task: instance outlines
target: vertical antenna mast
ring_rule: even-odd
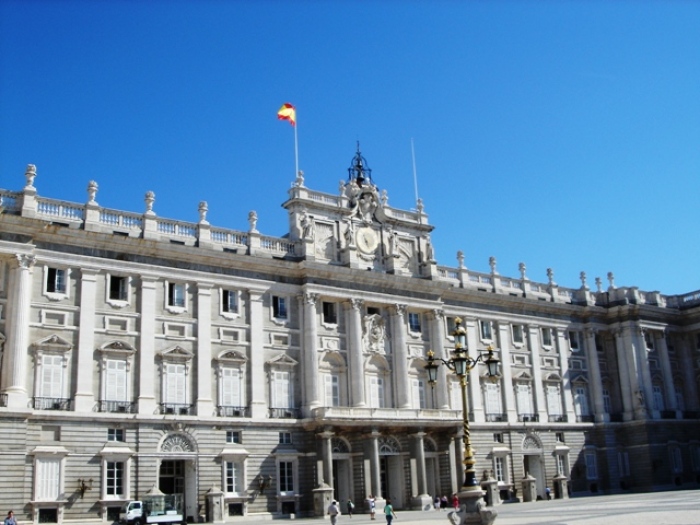
[[[411,148],[412,160],[412,164],[414,183],[415,198],[417,203],[419,197],[418,192],[417,177],[415,157],[414,144],[413,138],[411,138]]]

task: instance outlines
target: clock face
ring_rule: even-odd
[[[357,230],[356,235],[356,243],[359,250],[367,254],[372,253],[376,250],[379,242],[376,232],[373,229],[366,227]]]

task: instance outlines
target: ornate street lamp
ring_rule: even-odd
[[[486,353],[481,353],[474,359],[469,354],[466,338],[466,330],[462,325],[462,318],[455,318],[455,328],[451,335],[454,337],[454,347],[451,358],[447,360],[436,358],[431,349],[427,355],[427,362],[425,366],[428,376],[428,381],[433,389],[437,381],[437,374],[440,364],[444,364],[458,376],[460,381],[462,400],[464,463],[465,467],[462,491],[480,490],[474,468],[475,463],[474,452],[471,446],[469,426],[467,396],[466,391],[467,375],[480,361],[486,365],[489,379],[494,382],[498,380],[500,360],[493,355],[493,347],[489,345]]]

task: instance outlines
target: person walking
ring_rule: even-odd
[[[452,497],[452,505],[455,511],[458,511],[459,509],[459,501],[458,497],[456,493],[454,493]]]
[[[368,498],[371,520],[375,520],[375,499],[374,497],[371,493],[368,497]]]
[[[347,504],[347,511],[350,518],[352,518],[353,513],[354,509],[354,504],[351,499],[348,499]]]
[[[387,525],[391,525],[393,518],[397,517],[393,509],[393,505],[392,507],[391,502],[388,498],[386,502],[384,509]]]
[[[4,521],[4,525],[17,525],[17,522],[14,516],[14,514],[12,510],[10,510],[7,515],[6,519]]]
[[[337,518],[339,514],[340,516],[340,509],[336,501],[334,499],[331,504],[330,504],[328,508],[327,513],[330,517],[330,521],[331,525],[337,525]]]

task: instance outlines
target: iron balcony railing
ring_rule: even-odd
[[[134,402],[126,401],[108,401],[104,400],[99,402],[99,411],[109,413],[135,413],[136,404]]]
[[[582,423],[585,422],[594,422],[594,416],[592,415],[577,415],[576,418],[576,422]]]
[[[518,421],[521,422],[538,422],[539,420],[539,415],[537,414],[528,414],[522,413],[524,414],[518,414]]]
[[[58,398],[38,397],[34,397],[32,401],[33,401],[33,408],[39,410],[48,410],[69,411],[71,410],[72,400],[69,398]]]
[[[242,406],[221,406],[221,405],[217,407],[218,415],[220,417],[250,417],[248,407]]]
[[[160,403],[161,414],[166,415],[194,415],[194,409],[193,405],[189,404],[165,403]]]
[[[556,415],[549,415],[548,417],[548,421],[551,422],[567,422],[568,420],[567,416],[562,414]]]
[[[301,411],[297,408],[269,408],[269,418],[276,418],[285,419],[283,418],[292,419],[299,419]]]
[[[486,415],[485,413],[485,418],[486,422],[503,422],[507,420],[506,415],[502,413],[487,413]]]

